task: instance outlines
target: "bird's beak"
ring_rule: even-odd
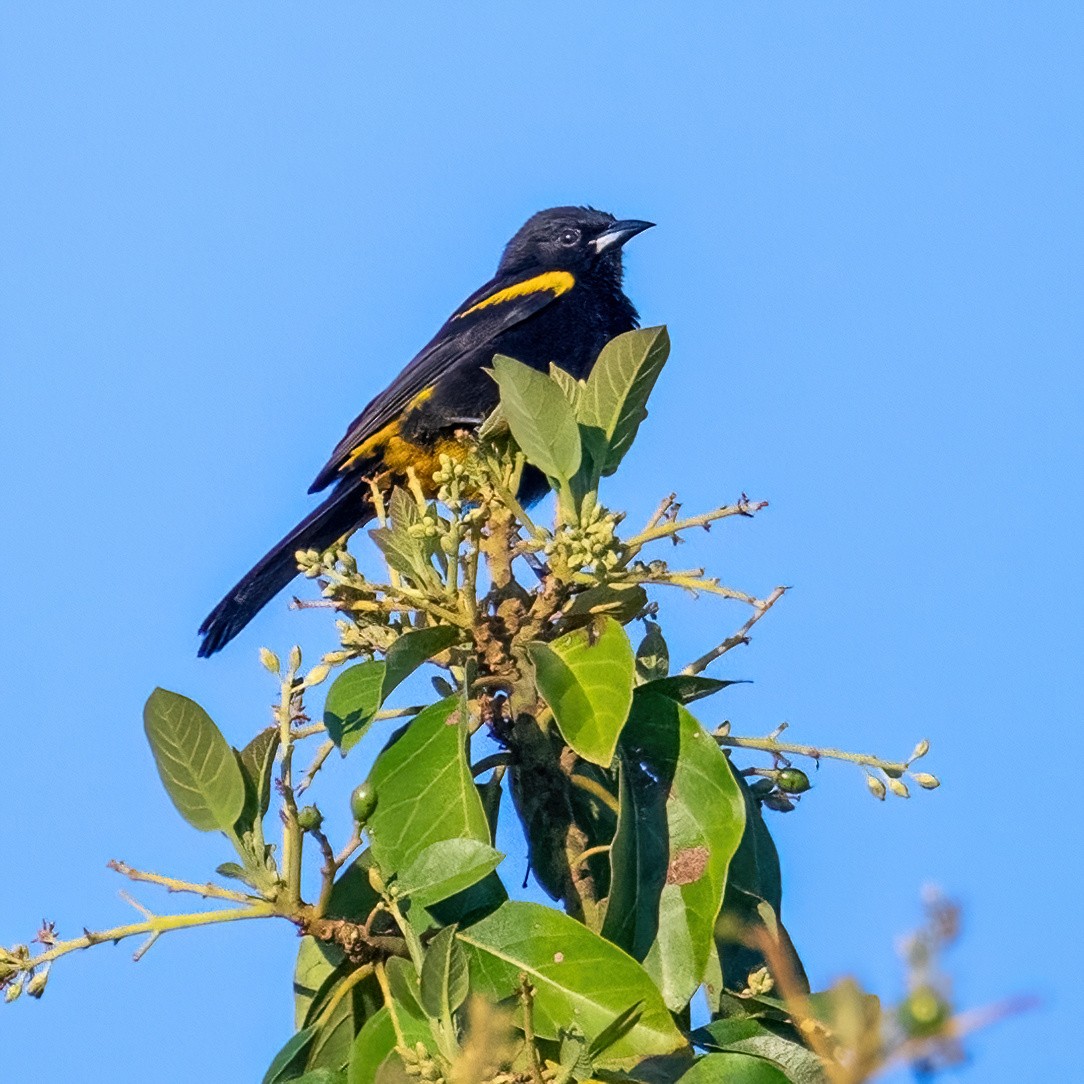
[[[612,224],[590,243],[597,255],[614,246],[619,247],[638,234],[654,226],[654,223],[642,220],[621,220]]]

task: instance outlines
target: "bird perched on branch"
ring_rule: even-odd
[[[200,626],[202,658],[221,650],[297,573],[297,550],[325,550],[373,518],[370,483],[389,484],[404,479],[410,466],[423,483],[431,481],[441,454],[465,454],[455,434],[478,427],[498,404],[498,384],[484,371],[498,352],[545,372],[552,361],[577,378],[586,378],[606,341],[638,326],[637,312],[622,290],[622,245],[653,224],[639,220],[617,220],[613,215],[584,207],[557,207],[534,214],[507,244],[494,277],[460,305],[428,344],[356,418],[309,489],[312,494],[333,486],[331,494],[272,548],[223,598]]]

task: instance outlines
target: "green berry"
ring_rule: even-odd
[[[360,825],[367,823],[376,808],[377,796],[370,782],[366,781],[355,788],[351,796],[351,810],[356,821]]]

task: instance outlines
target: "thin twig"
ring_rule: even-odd
[[[632,555],[638,552],[645,544],[662,538],[676,536],[679,532],[697,527],[708,528],[713,522],[736,515],[750,516],[767,506],[767,502],[750,502],[744,499],[735,504],[720,507],[705,513],[683,519],[674,519],[663,522],[656,522],[637,535],[626,541],[626,546]]]
[[[166,888],[169,892],[182,892],[195,894],[205,898],[215,898],[244,903],[251,901],[256,897],[210,883],[199,884],[181,880],[158,874],[135,869],[118,860],[111,860],[106,864],[108,868],[134,881],[153,884]]]
[[[519,975],[520,983],[520,998],[523,1009],[523,1026],[531,1077],[533,1084],[545,1084],[536,1043],[533,1019],[533,1004],[534,990],[530,983],[528,973],[524,972]]]
[[[680,672],[684,675],[693,675],[701,673],[712,662],[735,647],[748,642],[748,633],[752,628],[785,593],[789,588],[781,586],[775,588],[765,600],[753,600],[754,612],[742,627],[711,650],[689,664]]]

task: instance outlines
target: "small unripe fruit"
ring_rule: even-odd
[[[780,789],[788,793],[795,794],[804,793],[812,787],[808,775],[800,769],[791,767],[780,770],[776,778],[776,782]]]
[[[316,806],[310,805],[304,807],[298,811],[297,820],[299,827],[305,831],[309,831],[319,829],[322,823],[322,815]]]
[[[351,796],[350,804],[352,813],[356,822],[360,825],[366,824],[376,808],[377,798],[375,791],[367,780],[355,788]]]
[[[938,1034],[951,1017],[951,1009],[944,997],[933,986],[923,985],[913,990],[897,1009],[897,1018],[901,1028],[908,1038],[925,1038]]]

